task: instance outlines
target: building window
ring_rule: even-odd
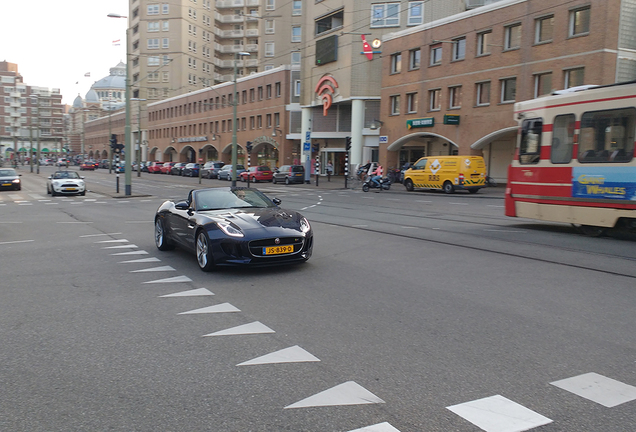
[[[565,88],[569,88],[584,85],[584,68],[576,68],[570,69],[565,71]]]
[[[409,51],[409,70],[419,69],[420,67],[421,54],[421,50],[418,48]]]
[[[250,128],[251,130],[255,129],[255,117],[253,116],[251,116],[249,120],[250,122]]]
[[[301,26],[292,26],[292,31],[291,42],[301,42]]]
[[[291,53],[291,64],[294,65],[300,65],[301,63],[301,53],[297,51]]]
[[[297,16],[302,15],[302,1],[300,0],[293,0],[292,5],[292,14],[293,16]]]
[[[266,20],[265,30],[265,34],[274,34],[275,32],[274,20]]]
[[[281,84],[280,82],[276,82],[275,85],[275,97],[281,97]]]
[[[260,115],[258,115],[256,121],[257,119],[257,129],[262,129],[262,116]]]
[[[552,88],[552,73],[535,74],[534,78],[534,98],[542,96],[551,94]]]
[[[147,7],[147,15],[158,15],[159,13],[159,4],[149,4]]]
[[[301,94],[301,81],[299,80],[295,80],[294,83],[294,96],[300,96]]]
[[[274,112],[274,125],[275,127],[279,127],[280,125],[280,113],[276,112],[275,114]]]
[[[162,38],[162,48],[165,49],[169,48],[169,38]]]
[[[453,49],[452,58],[453,61],[462,60],[465,58],[466,46],[466,38],[465,37],[461,38],[460,38],[453,41],[452,48]]]
[[[424,7],[424,1],[411,1],[408,5],[408,16],[407,25],[418,25],[423,23]]]
[[[432,111],[439,111],[441,108],[441,89],[432,89],[434,90],[429,90],[429,110]]]
[[[150,32],[158,32],[159,30],[159,22],[157,21],[149,21],[147,24],[147,31]]]
[[[275,53],[275,46],[274,42],[266,42],[265,45],[265,51],[264,56],[267,57],[274,57]]]
[[[408,93],[407,96],[407,113],[415,113],[417,112],[418,100],[418,93]]]
[[[491,30],[486,32],[478,33],[477,38],[477,56],[481,56],[490,54],[490,47],[492,35]]]
[[[521,24],[513,24],[515,25],[505,26],[505,36],[504,49],[509,50],[513,49],[517,49],[520,47],[521,39]]]
[[[153,39],[147,39],[147,48],[150,49],[159,49],[159,39],[155,39],[157,38]]]
[[[392,27],[399,26],[399,15],[400,3],[381,3],[372,5],[371,27]]]
[[[163,21],[162,22],[162,31],[169,31],[169,21],[165,20]]]
[[[257,89],[258,101],[262,101],[264,96],[263,87],[261,86],[260,85]]]
[[[315,20],[315,34],[318,35],[339,28],[343,27],[344,13],[344,9],[337,10],[339,11],[332,12],[327,15]]]
[[[516,97],[516,78],[507,78],[501,80],[501,102],[503,103],[514,102]]]
[[[490,104],[490,90],[491,84],[489,80],[485,82],[477,83],[476,86],[476,106],[486,106]]]
[[[275,0],[266,0],[266,10],[275,10]]]
[[[552,41],[553,37],[554,20],[554,16],[549,16],[540,18],[535,21],[535,44],[545,43]]]
[[[266,128],[271,128],[272,126],[272,115],[270,114],[266,114],[266,125],[265,123]]]
[[[454,87],[450,87],[449,90],[449,108],[452,109],[460,108],[461,106],[462,87],[460,86],[456,86]]]
[[[148,59],[148,63],[147,61],[148,66],[159,66],[160,64],[160,58],[157,56],[149,56]]]
[[[265,90],[266,88],[266,93],[265,95],[266,99],[271,99],[272,97],[272,88],[271,84],[267,84]]]
[[[575,36],[584,35],[589,33],[590,19],[590,6],[581,8],[570,11],[569,34],[570,37]]]
[[[400,73],[401,71],[401,53],[391,54],[391,74]]]
[[[399,115],[400,113],[400,95],[395,95],[390,97],[390,115]]]
[[[162,14],[169,14],[169,5],[168,3],[164,3],[163,5],[162,3]]]
[[[430,56],[430,65],[432,66],[441,64],[442,60],[442,46],[443,45],[439,44],[431,47]]]

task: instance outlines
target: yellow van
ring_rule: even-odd
[[[405,172],[403,183],[408,191],[412,191],[416,188],[439,189],[448,194],[453,193],[456,189],[467,190],[471,193],[475,193],[480,189],[486,187],[486,167],[483,157],[479,156],[430,156],[421,158],[410,168]]]

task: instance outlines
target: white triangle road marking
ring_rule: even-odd
[[[236,366],[282,363],[309,362],[318,362],[320,360],[302,348],[297,345],[258,357],[248,361],[236,365]]]
[[[232,305],[228,303],[224,303],[222,304],[216,305],[202,308],[180,313],[177,315],[186,314],[198,314],[213,313],[236,312],[240,312],[240,310]]]
[[[385,403],[384,401],[358,384],[352,381],[349,381],[316,394],[293,404],[284,407],[284,409],[313,407],[322,406],[355,405],[364,404]]]
[[[215,295],[207,289],[205,288],[198,288],[200,289],[196,289],[179,292],[176,293],[159,296],[160,297],[164,298],[171,297],[177,297],[200,296],[208,296]]]
[[[97,243],[126,243],[130,242],[126,239],[117,239],[115,240],[105,240],[94,242]]]
[[[547,424],[552,423],[552,420],[537,413],[500,395],[493,396],[448,407],[446,408],[485,431],[490,432],[515,432],[526,431]]]
[[[131,273],[142,272],[158,272],[171,271],[175,271],[174,267],[168,266],[162,266],[158,267],[143,269],[138,270],[130,271]]]
[[[155,257],[150,257],[148,258],[141,258],[141,259],[122,261],[118,263],[141,263],[156,262],[160,262],[161,260]]]
[[[387,422],[383,422],[375,425],[369,426],[349,431],[347,432],[401,432]]]
[[[177,276],[175,277],[162,279],[151,281],[144,282],[144,284],[157,283],[172,283],[189,282],[193,280],[186,276]]]
[[[102,249],[119,249],[134,248],[138,248],[138,246],[133,244],[127,244],[129,245],[125,245],[111,246],[105,247]]]
[[[124,252],[118,253],[114,253],[110,255],[116,256],[129,255],[147,255],[148,253],[147,251],[139,250],[137,251]]]
[[[250,323],[219,331],[212,333],[204,335],[204,337],[211,336],[239,335],[252,334],[275,333],[275,331],[258,321]]]

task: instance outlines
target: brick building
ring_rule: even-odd
[[[509,164],[514,154],[517,124],[513,114],[514,102],[547,95],[556,90],[587,84],[606,84],[636,79],[636,40],[633,36],[636,28],[636,3],[632,0],[586,0],[555,3],[550,0],[504,0],[386,36],[383,41],[381,117],[383,121],[382,134],[388,137],[385,143],[380,144],[380,161],[389,167],[411,162],[422,156],[454,154],[484,154],[490,175],[500,181],[505,181]]]

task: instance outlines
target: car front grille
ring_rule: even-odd
[[[303,249],[304,241],[304,237],[297,236],[299,237],[285,237],[264,239],[252,241],[249,244],[250,253],[254,256],[259,257],[272,257],[296,253]],[[270,255],[264,255],[264,249],[268,247],[285,246],[289,245],[293,245],[293,252],[284,254]]]

